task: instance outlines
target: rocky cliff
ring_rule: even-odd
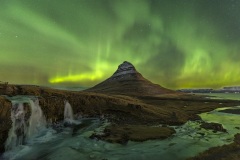
[[[9,101],[4,97],[0,96],[0,152],[4,150],[4,144],[8,136],[8,132],[11,127],[12,122],[11,119],[11,102]]]

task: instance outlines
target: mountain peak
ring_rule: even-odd
[[[123,63],[118,66],[118,70],[119,69],[123,70],[127,68],[131,68],[135,70],[135,68],[130,62],[126,61],[123,62]]]
[[[135,68],[130,62],[124,61],[123,63],[118,66],[118,68],[112,76],[113,77],[117,77],[129,74],[134,74],[138,73]]]

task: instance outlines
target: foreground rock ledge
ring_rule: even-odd
[[[216,123],[209,123],[205,122],[201,124],[200,127],[208,130],[213,130],[213,132],[218,132],[216,131],[223,132],[227,132],[227,130],[223,128],[222,124]]]
[[[103,134],[94,134],[89,138],[96,138],[100,140],[104,140],[109,142],[114,143],[126,144],[129,140],[132,141],[142,142],[148,140],[161,139],[165,139],[169,137],[176,132],[175,131],[175,130],[171,128],[167,127],[157,127],[142,125],[114,125],[106,127]]]

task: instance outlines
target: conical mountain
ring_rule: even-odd
[[[143,77],[135,68],[132,64],[126,61],[123,62],[123,63],[118,66],[118,68],[113,75],[104,81],[91,88],[87,89],[86,91],[92,92],[107,93],[111,94],[132,95],[154,95],[165,94],[176,93],[178,92],[168,89],[167,89],[157,84],[154,84],[148,80]]]

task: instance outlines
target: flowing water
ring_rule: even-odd
[[[102,141],[93,140],[88,138],[93,132],[101,132],[108,123],[101,121],[98,119],[88,119],[74,120],[82,122],[72,127],[61,127],[60,131],[49,127],[32,139],[31,143],[26,143],[6,152],[4,155],[4,159],[12,159],[21,160],[34,159],[65,160],[65,159],[78,160],[92,159],[99,160],[103,159],[114,160],[134,160],[157,159],[155,160],[163,159],[161,160],[184,159],[193,156],[211,147],[217,146],[230,143],[233,141],[233,135],[240,132],[236,127],[240,127],[240,116],[238,115],[219,112],[218,111],[225,108],[221,108],[210,112],[201,114],[202,119],[208,122],[220,122],[228,131],[228,133],[217,132],[217,133],[200,128],[200,124],[197,122],[188,122],[181,126],[173,126],[177,133],[173,136],[164,140],[150,140],[142,143],[136,142],[129,142],[127,145],[113,144]]]
[[[65,102],[64,113],[64,121],[68,123],[72,123],[74,120],[73,115],[73,111],[71,106],[68,101]]]

